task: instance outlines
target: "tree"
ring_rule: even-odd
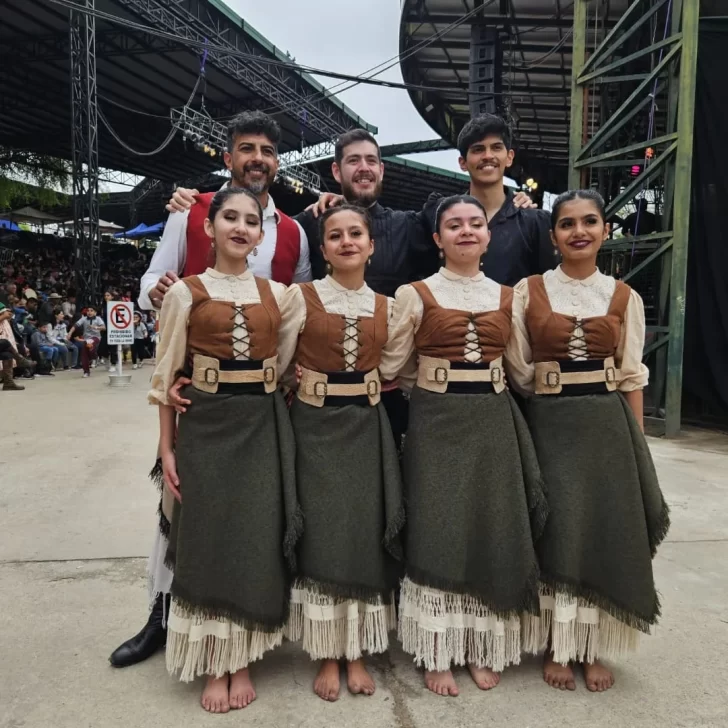
[[[65,160],[24,150],[12,149],[0,146],[0,209],[18,205],[18,203],[33,204],[38,207],[52,207],[58,205],[60,201],[56,189],[68,190],[71,176],[71,163]]]

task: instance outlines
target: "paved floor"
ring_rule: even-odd
[[[678,442],[650,441],[673,517],[673,527],[656,560],[656,576],[663,598],[664,618],[654,637],[645,639],[640,653],[616,667],[617,687],[602,696],[588,693],[581,682],[576,693],[563,694],[544,686],[536,659],[506,671],[497,690],[482,695],[462,672],[458,699],[435,698],[422,688],[420,675],[398,649],[373,663],[379,687],[374,698],[353,698],[347,694],[336,704],[325,704],[310,692],[315,668],[297,648],[289,644],[253,668],[260,698],[248,710],[210,717],[197,706],[200,684],[183,685],[166,676],[162,654],[135,669],[115,670],[106,663],[111,649],[138,629],[146,618],[144,559],[151,542],[156,496],[146,477],[156,448],[156,410],[143,404],[151,366],[134,374],[132,387],[122,390],[108,388],[106,375],[97,370],[88,381],[75,372],[30,382],[25,393],[0,393],[0,724],[1,728],[168,727],[237,725],[275,727],[447,728],[459,726],[560,727],[728,727],[728,685],[725,674],[728,633],[728,436],[694,431]]]

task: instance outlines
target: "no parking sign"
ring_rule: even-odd
[[[133,322],[134,306],[132,302],[110,302],[108,306],[107,321],[107,339],[109,345],[130,345],[134,343],[134,331]]]

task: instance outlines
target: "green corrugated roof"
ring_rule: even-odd
[[[206,0],[213,6],[227,17],[230,21],[239,26],[243,32],[265,48],[268,52],[279,60],[290,62],[290,58],[268,40],[247,22],[239,16],[226,4],[221,0]],[[378,128],[368,123],[346,105],[335,97],[331,97],[326,100],[343,111],[360,127],[365,129],[374,134],[378,133]],[[309,74],[301,70],[297,72],[316,92],[325,92],[327,89]]]

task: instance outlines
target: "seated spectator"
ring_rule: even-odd
[[[66,300],[62,304],[61,306],[64,316],[71,321],[75,319],[76,313],[76,296],[74,290],[69,290],[66,296]]]
[[[101,336],[106,328],[104,322],[97,314],[96,309],[92,306],[88,306],[85,313],[72,327],[68,336],[79,350],[83,371],[83,378],[90,377],[90,362],[96,358]]]
[[[54,344],[59,350],[65,371],[70,368],[76,369],[81,367],[78,366],[79,351],[77,347],[73,345],[69,339],[68,330],[63,312],[59,307],[55,311],[56,324],[49,333],[49,337]]]
[[[32,355],[37,351],[38,361],[37,374],[45,376],[54,376],[53,373],[59,354],[47,334],[44,326],[40,326],[38,320],[29,318],[25,327],[30,337],[30,344]]]
[[[17,345],[13,328],[12,312],[0,301],[0,375],[4,390],[24,390],[22,386],[15,384],[13,377],[13,368],[16,361],[19,369],[26,369],[32,372],[33,363],[26,359],[20,352]]]

